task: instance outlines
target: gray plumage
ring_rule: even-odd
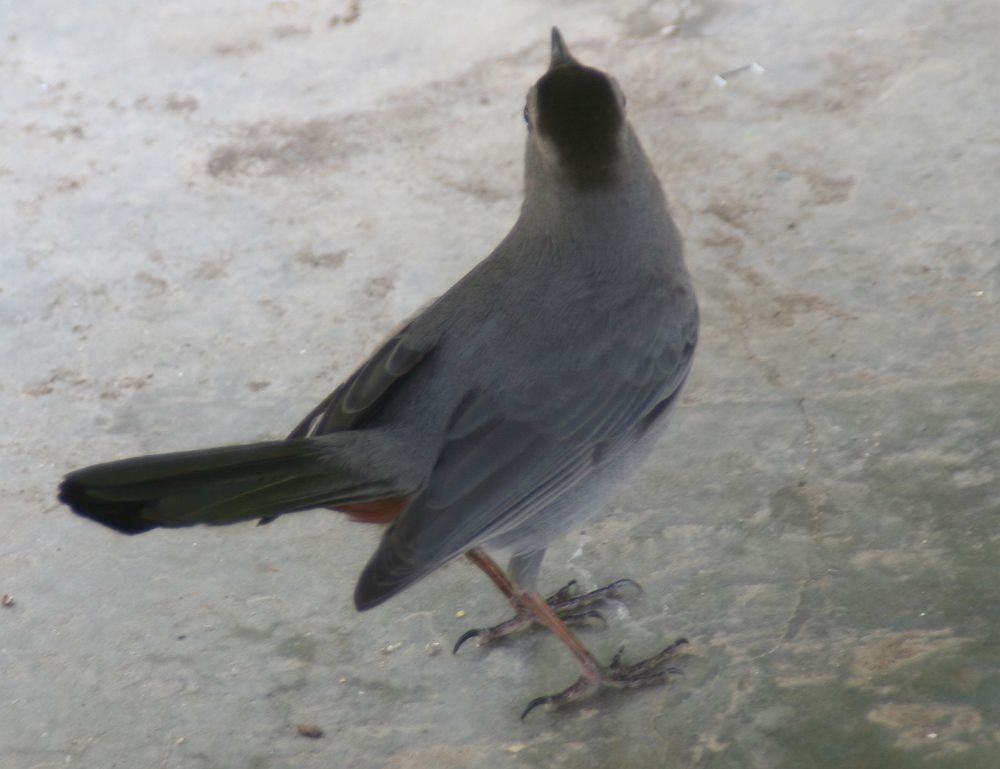
[[[472,547],[510,552],[512,579],[526,588],[534,582],[546,545],[595,513],[633,474],[659,435],[689,373],[697,337],[698,315],[694,293],[683,263],[681,239],[669,215],[658,179],[624,114],[624,99],[612,79],[575,61],[554,30],[552,66],[529,94],[524,203],[515,226],[492,254],[391,339],[300,423],[285,442],[136,459],[82,470],[67,476],[60,497],[82,514],[123,530],[201,523],[225,523],[316,506],[405,495],[412,498],[386,532],[358,582],[354,600],[360,610],[373,607]]]

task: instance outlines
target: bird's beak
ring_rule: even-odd
[[[551,33],[551,47],[550,70],[562,65],[575,64],[575,60],[570,52],[558,28],[553,26]]]

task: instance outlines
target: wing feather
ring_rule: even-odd
[[[387,395],[395,383],[412,371],[434,348],[436,339],[421,337],[413,332],[411,323],[389,339],[341,385],[319,404],[297,425],[287,438],[308,437],[361,427]]]
[[[664,328],[644,350],[610,333],[605,345],[591,344],[589,359],[575,369],[529,385],[487,388],[491,395],[470,391],[453,415],[442,451],[426,485],[395,522],[361,576],[355,597],[359,609],[376,605],[457,555],[493,538],[521,527],[586,477],[600,460],[630,445],[667,406],[685,382],[692,360],[697,329],[696,318]]]

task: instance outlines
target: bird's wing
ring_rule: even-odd
[[[382,402],[395,383],[415,368],[435,346],[435,337],[414,331],[414,321],[390,338],[363,364],[304,418],[289,435],[288,439],[308,437],[361,427]]]
[[[366,421],[376,413],[395,384],[409,373],[429,354],[436,344],[436,336],[427,332],[426,324],[419,323],[422,316],[417,316],[378,348],[375,353],[348,378],[313,409],[287,436],[287,440],[311,437],[363,427]],[[258,525],[270,524],[277,516],[267,516],[259,519]]]
[[[539,382],[469,392],[453,414],[443,447],[426,487],[416,496],[387,533],[362,575],[354,598],[359,609],[371,608],[449,560],[491,537],[513,529],[534,516],[647,429],[675,398],[689,372],[696,340],[697,318],[695,309],[683,315],[684,321],[666,324],[655,334],[608,333],[588,340],[585,365],[552,371]],[[646,343],[641,349],[631,341],[640,338]]]

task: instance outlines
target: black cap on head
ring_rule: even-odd
[[[621,106],[610,78],[598,70],[581,65],[572,57],[557,28],[553,28],[550,70],[537,82],[537,130],[555,145],[566,168],[582,181],[598,183],[609,178],[614,160],[618,152],[618,135],[624,120]]]

